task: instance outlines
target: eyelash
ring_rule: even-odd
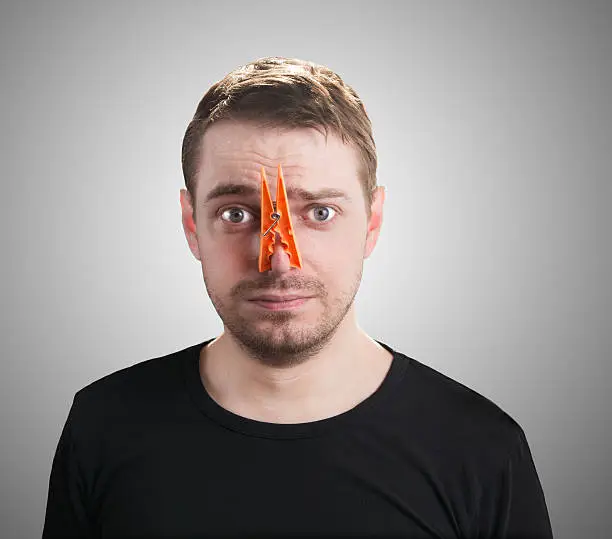
[[[256,216],[258,212],[253,212],[250,210],[240,206],[233,205],[222,208],[218,211],[218,216],[221,217],[227,210],[238,209],[245,211],[252,214],[252,215]],[[307,212],[311,212],[309,211],[316,208],[330,208],[337,214],[342,213],[337,208],[333,206],[316,204],[308,207]],[[225,224],[229,226],[245,226],[249,224],[257,223],[256,219],[251,223],[232,223],[228,221],[221,221]],[[324,221],[313,221],[315,226],[324,226],[330,223],[334,220],[335,214],[330,220]]]

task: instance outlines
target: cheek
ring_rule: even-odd
[[[247,274],[257,270],[257,254],[252,247],[258,238],[250,238],[244,234],[221,234],[217,233],[212,235],[205,231],[198,236],[198,243],[200,251],[203,273],[208,285],[213,287],[220,293],[227,289],[228,290]]]
[[[354,228],[349,231],[345,229],[331,232],[313,232],[300,234],[298,244],[305,266],[306,272],[311,270],[322,279],[332,280],[343,286],[341,281],[356,273],[356,269],[362,267],[365,238],[365,229],[362,236],[360,231]]]
[[[312,253],[317,253],[323,249],[329,257],[336,258],[354,257],[356,252],[360,251],[365,240],[366,228],[363,222],[357,218],[352,216],[346,219],[341,220],[334,226],[327,228],[316,229],[305,226],[300,227],[296,227],[296,236],[300,249]]]
[[[207,223],[203,223],[202,228],[198,233],[200,248],[203,252],[215,257],[232,260],[235,266],[237,265],[243,269],[249,270],[244,265],[245,260],[257,258],[259,253],[259,237],[260,231],[259,224],[250,223],[248,226],[237,226],[233,227],[228,225],[223,226],[219,223],[214,224],[213,219]]]

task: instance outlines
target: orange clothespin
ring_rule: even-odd
[[[276,202],[272,201],[267,182],[265,171],[262,165],[261,170],[261,228],[259,268],[260,273],[271,269],[271,263],[270,258],[274,251],[276,233],[280,233],[281,245],[289,256],[290,267],[302,268],[300,253],[296,243],[284,182],[281,165],[279,163],[278,170],[276,197]]]

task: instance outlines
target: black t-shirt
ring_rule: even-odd
[[[267,423],[245,418],[226,410],[211,398],[201,382],[198,363],[200,350],[212,339],[169,355],[144,361],[110,374],[81,389],[75,395],[54,456],[49,483],[43,538],[103,538],[288,537],[531,538],[553,537],[544,495],[524,432],[511,417],[485,397],[433,369],[378,342],[394,355],[389,371],[376,391],[349,411],[318,421],[296,424]]]

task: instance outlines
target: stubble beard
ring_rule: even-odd
[[[224,325],[226,331],[230,333],[237,344],[253,359],[270,366],[281,367],[290,367],[304,362],[319,352],[333,337],[352,305],[360,284],[363,269],[361,266],[349,287],[339,294],[332,298],[321,284],[315,284],[314,291],[317,295],[308,301],[318,301],[323,306],[322,311],[314,325],[308,325],[300,320],[300,314],[289,311],[264,311],[258,314],[258,320],[241,316],[238,307],[244,301],[243,290],[240,286],[231,293],[229,301],[224,301],[205,280],[206,289],[213,304]],[[266,321],[265,329],[261,328],[257,322],[262,320]],[[291,289],[291,286],[282,286],[277,289]]]

